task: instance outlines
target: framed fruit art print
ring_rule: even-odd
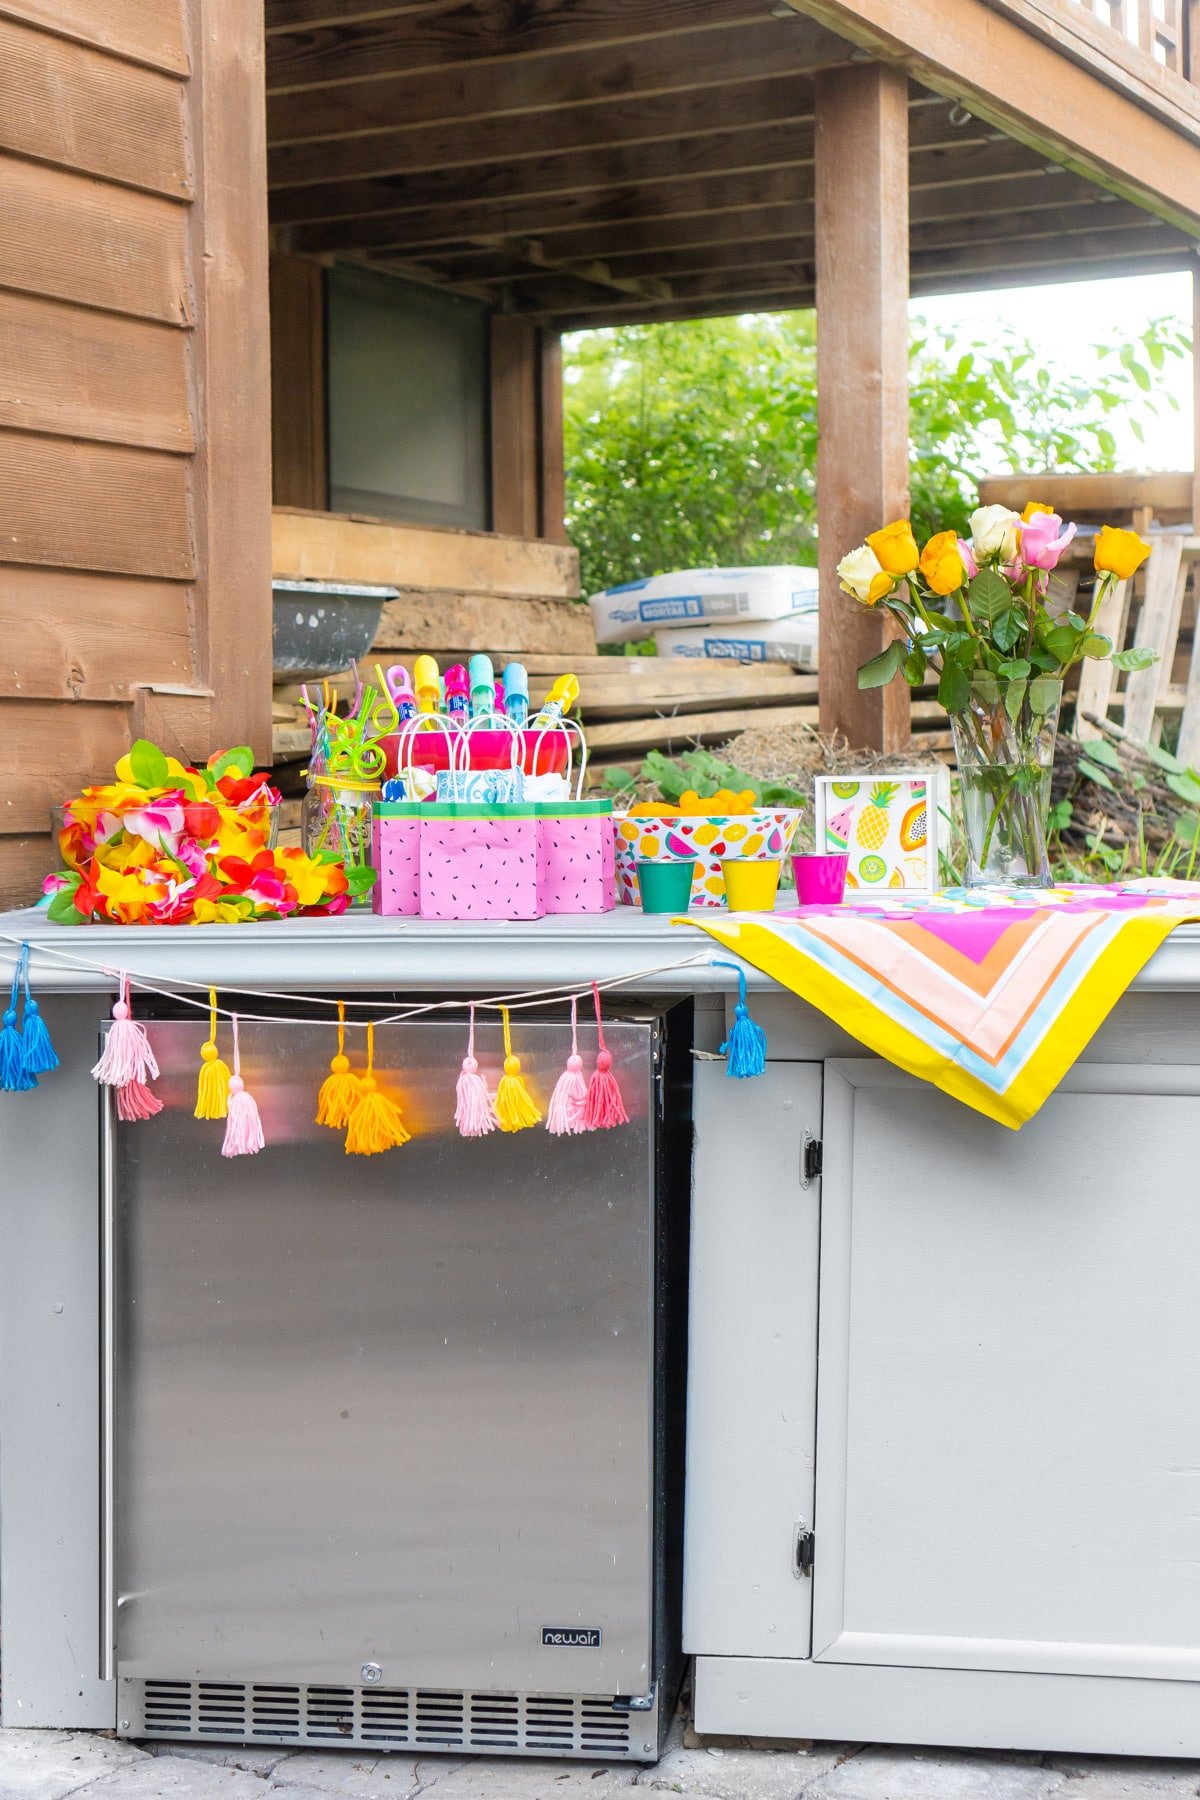
[[[927,769],[840,776],[819,776],[815,783],[815,846],[818,851],[848,853],[847,890],[880,895],[900,890],[930,892],[938,885],[939,770]]]

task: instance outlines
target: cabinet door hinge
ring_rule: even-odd
[[[797,1579],[811,1577],[814,1557],[814,1533],[802,1525],[798,1525],[795,1532],[793,1548],[793,1572]]]
[[[814,1180],[820,1178],[823,1168],[823,1141],[806,1131],[803,1136],[801,1162],[801,1187],[808,1188]]]

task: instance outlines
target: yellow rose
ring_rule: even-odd
[[[959,549],[955,531],[945,531],[932,536],[921,553],[919,567],[931,590],[939,596],[947,596],[960,587],[965,579],[966,570]]]
[[[883,570],[894,576],[903,577],[918,567],[919,553],[909,520],[898,520],[867,536],[866,543],[874,552]]]
[[[1094,567],[1098,573],[1110,573],[1121,579],[1129,579],[1151,553],[1152,546],[1148,544],[1134,531],[1104,525],[1099,532],[1094,551]]]
[[[1053,514],[1055,510],[1053,506],[1035,501],[1028,501],[1025,506],[1021,515],[1022,522],[1027,523],[1038,513]]]
[[[840,588],[871,607],[876,604],[890,592],[896,578],[883,568],[874,550],[866,543],[844,556],[837,566]]]

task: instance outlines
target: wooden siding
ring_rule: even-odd
[[[75,0],[0,0],[0,643],[0,906],[27,903],[56,859],[49,836],[50,808],[88,779],[103,778],[135,734],[157,731],[166,745],[202,755],[218,743],[250,739],[264,755],[269,742],[270,642],[265,173],[261,23],[254,10],[221,0],[201,0],[115,0],[101,8]]]

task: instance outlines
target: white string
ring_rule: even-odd
[[[507,1005],[510,1010],[529,1010],[586,997],[593,984],[579,990],[567,983],[478,999],[452,998],[414,1004],[384,1014],[376,1021],[346,1018],[346,1030],[366,1029],[372,1021],[384,1027],[442,1011],[458,1012],[479,1007],[494,1009]],[[203,1012],[209,1012],[208,990],[212,984],[179,977],[177,986],[165,985],[135,972],[123,971],[127,985]],[[712,962],[712,954],[704,949],[683,959],[615,976],[595,984],[602,989],[614,989],[639,983],[651,977]],[[240,988],[226,984],[222,990],[232,1001],[242,997],[278,999],[311,1006],[337,1006],[336,996]],[[35,950],[89,972],[116,977],[116,972],[109,966],[39,942]],[[235,1015],[245,1022],[308,1026],[315,1022],[311,1018],[251,1012],[239,1006]],[[392,1002],[350,999],[344,1004],[370,1010],[394,1006]],[[0,932],[0,942],[18,950],[25,940]],[[217,1003],[218,1014],[234,1020],[235,1008]],[[205,998],[196,998],[179,990],[184,987],[202,989]]]

